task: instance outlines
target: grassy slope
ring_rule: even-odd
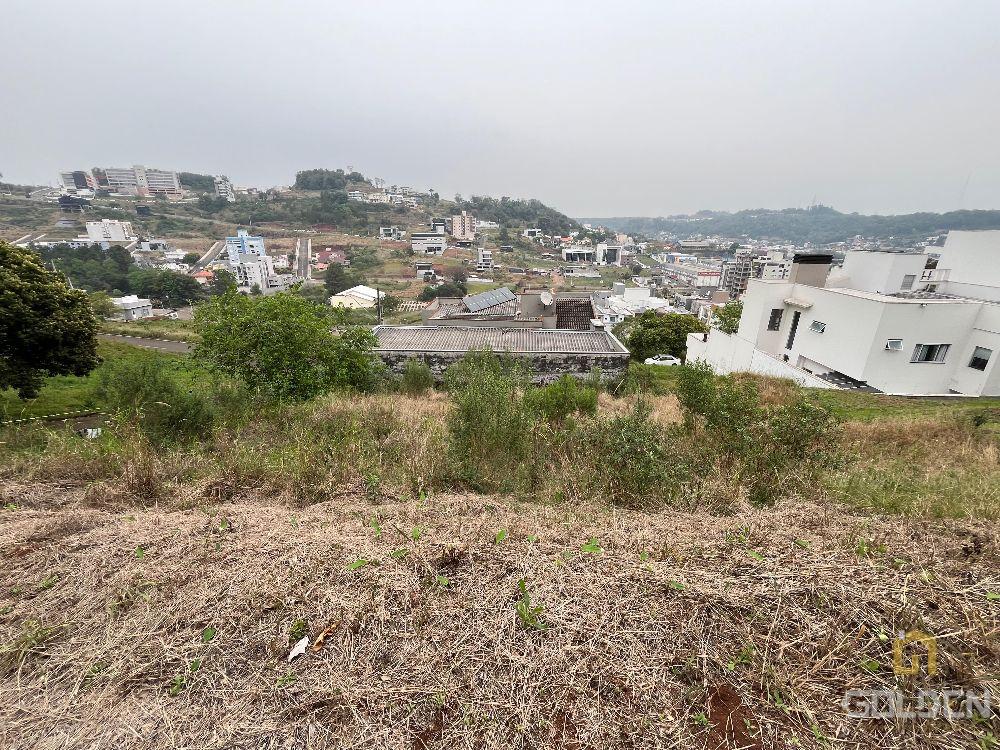
[[[99,376],[99,371],[95,371],[86,377],[60,376],[48,378],[37,398],[25,401],[19,399],[16,392],[10,389],[0,390],[0,420],[9,420],[63,413],[100,409],[103,405],[93,392]],[[124,344],[100,341],[98,350],[100,357],[104,359],[144,356],[143,350]],[[165,365],[178,369],[190,370],[188,357],[162,352],[157,352],[152,355],[161,358]],[[137,332],[131,335],[144,335]]]
[[[846,688],[892,688],[890,634],[913,626],[941,634],[941,674],[918,686],[982,685],[970,676],[991,671],[1000,620],[996,566],[1000,509],[996,439],[966,418],[970,403],[891,399],[880,412],[874,397],[827,392],[814,394],[848,417],[839,440],[844,458],[811,494],[761,511],[736,502],[726,515],[710,510],[731,490],[725,476],[709,486],[698,511],[618,509],[578,484],[571,468],[555,465],[542,490],[527,497],[460,496],[441,488],[448,398],[393,395],[320,399],[220,433],[207,451],[144,449],[128,425],[116,425],[98,442],[31,428],[6,432],[8,459],[0,467],[0,636],[0,747],[30,748],[58,734],[65,746],[168,747],[179,738],[191,747],[273,747],[290,738],[308,746],[453,747],[477,739],[480,747],[805,747],[918,748],[974,748],[986,729],[968,721],[892,724],[844,720],[840,702]],[[102,343],[105,357],[157,356],[194,387],[201,377],[188,358]],[[51,382],[43,397],[83,398],[94,378]],[[544,630],[530,627],[517,616],[518,581],[523,578]],[[288,665],[286,657],[292,642],[327,632],[322,646]],[[672,395],[654,399],[654,418],[669,422],[680,416]],[[785,382],[762,381],[766,401],[782,401],[794,388]],[[628,411],[628,402],[603,396],[602,413]]]

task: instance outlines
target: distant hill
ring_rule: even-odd
[[[880,215],[844,214],[824,205],[806,209],[751,209],[733,213],[708,211],[686,216],[650,217],[580,218],[581,223],[599,224],[617,231],[653,236],[663,232],[682,239],[696,235],[717,235],[802,243],[822,244],[842,241],[858,235],[879,239],[896,238],[905,241],[962,229],[1000,229],[1000,210],[967,210],[944,213],[920,213],[884,216]]]

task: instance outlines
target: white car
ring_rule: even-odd
[[[674,366],[683,364],[680,359],[671,355],[661,354],[645,359],[644,364],[649,365]]]

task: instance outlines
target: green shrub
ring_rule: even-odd
[[[475,489],[483,491],[510,491],[524,480],[530,453],[532,422],[523,402],[522,394],[526,380],[523,372],[511,359],[499,357],[491,351],[473,351],[445,371],[445,384],[455,404],[448,421],[449,455],[461,479]]]
[[[400,385],[402,392],[412,396],[422,395],[434,387],[434,377],[429,367],[424,361],[413,358],[406,362]]]
[[[143,433],[153,442],[160,445],[206,437],[211,431],[214,419],[213,409],[204,395],[186,388],[180,384],[176,375],[155,354],[137,351],[133,356],[106,362],[99,371],[96,393],[109,411],[137,419]]]
[[[685,485],[693,477],[693,467],[686,443],[676,429],[667,429],[650,419],[648,408],[640,401],[631,413],[609,419],[597,420],[586,426],[580,460],[589,461],[598,486],[613,504],[636,508],[652,507],[676,499]]]
[[[524,397],[525,405],[529,412],[539,416],[552,423],[562,423],[572,414],[577,413],[593,415],[597,407],[597,391],[590,387],[582,386],[574,376],[564,375],[549,385],[528,390]]]
[[[784,493],[800,488],[831,460],[834,420],[829,410],[809,403],[801,396],[784,405],[762,406],[757,384],[750,379],[731,376],[716,377],[705,363],[696,363],[679,368],[676,393],[684,413],[685,428],[689,435],[712,448],[725,471],[746,488],[751,502],[760,505],[773,503]]]
[[[653,365],[647,365],[637,362],[630,362],[625,375],[619,381],[614,390],[616,394],[621,396],[634,395],[661,395],[666,391],[661,378],[662,374],[661,370],[669,369]]]

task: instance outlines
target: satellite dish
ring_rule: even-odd
[[[547,291],[543,291],[540,295],[540,300],[543,306],[549,306],[553,304],[553,296],[551,292]]]

